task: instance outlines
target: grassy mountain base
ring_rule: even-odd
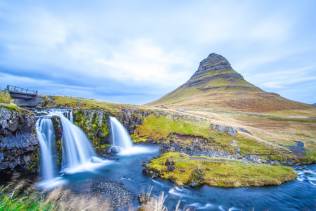
[[[237,148],[239,148],[239,152],[242,156],[247,155],[257,155],[264,159],[283,161],[295,158],[287,151],[280,148],[274,147],[265,144],[238,134],[233,137],[225,133],[215,131],[207,121],[193,121],[177,119],[176,120],[169,117],[150,115],[144,119],[143,124],[139,125],[136,129],[133,136],[135,140],[139,142],[149,140],[158,140],[161,142],[168,142],[170,135],[175,134],[188,135],[206,138],[207,144],[203,146],[212,149],[216,149],[226,151],[233,154],[236,153],[236,147],[232,146],[233,141],[237,144]],[[191,142],[186,143],[179,140],[180,144],[185,144],[189,146]]]

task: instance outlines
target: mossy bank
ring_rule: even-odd
[[[168,152],[149,162],[145,167],[145,172],[152,176],[173,181],[178,185],[187,185],[196,186],[205,185],[223,187],[233,187],[256,186],[279,185],[285,182],[293,180],[296,178],[296,174],[292,168],[278,165],[275,166],[263,164],[254,164],[222,159],[218,159],[200,156],[189,156],[182,153],[172,152]]]

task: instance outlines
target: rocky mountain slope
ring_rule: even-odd
[[[310,107],[309,105],[292,101],[273,93],[268,93],[255,86],[244,79],[243,76],[234,70],[228,60],[222,56],[211,52],[209,56],[201,61],[198,69],[188,81],[178,88],[160,99],[149,104],[151,105],[160,106],[193,108],[197,107],[202,108],[211,108],[222,110],[226,110],[256,112],[267,112],[280,110],[297,109],[306,109]]]

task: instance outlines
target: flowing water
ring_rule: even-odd
[[[60,178],[58,175],[56,165],[57,161],[56,157],[57,153],[56,152],[54,128],[51,118],[55,116],[60,119],[62,130],[62,164],[60,172],[63,173],[73,173],[83,171],[88,171],[110,162],[97,157],[95,152],[90,142],[83,131],[78,127],[72,123],[72,112],[58,109],[59,110],[53,109],[55,110],[50,110],[46,116],[40,118],[37,122],[37,134],[40,145],[41,171],[41,175],[43,180],[40,185],[46,188],[49,188],[59,184]]]
[[[137,145],[134,145],[128,132],[124,126],[114,117],[110,117],[111,134],[112,142],[112,148],[116,149],[117,152],[118,150],[118,154],[122,156],[130,156],[138,154],[144,154],[157,152],[157,149],[154,149],[149,147]]]
[[[127,131],[121,123],[114,117],[110,117],[111,134],[112,138],[112,146],[114,147],[118,147],[122,149],[124,149],[131,148],[133,145],[130,136]]]
[[[62,170],[65,171],[74,169],[83,164],[91,162],[96,155],[94,150],[90,142],[83,131],[75,125],[68,119],[62,114],[57,112],[51,114],[59,117],[62,125],[62,145],[63,143],[62,152]]]
[[[40,145],[40,151],[41,155],[40,157],[41,163],[41,167],[40,171],[42,179],[44,180],[48,180],[52,179],[57,175],[56,160],[56,152],[55,139],[55,135],[52,120],[49,118],[45,117],[39,119],[36,124],[36,129],[37,135]]]
[[[262,187],[234,188],[220,188],[204,186],[199,188],[192,188],[188,186],[178,187],[171,182],[158,179],[153,179],[142,174],[143,164],[159,154],[158,147],[151,145],[133,145],[124,127],[116,119],[111,118],[111,125],[113,146],[120,147],[124,153],[120,153],[113,155],[111,165],[101,165],[93,169],[89,166],[85,169],[90,171],[73,172],[72,174],[63,174],[61,177],[64,186],[73,190],[79,193],[89,193],[94,194],[91,184],[109,181],[122,185],[125,189],[133,195],[132,205],[137,207],[138,203],[137,196],[141,193],[146,192],[151,185],[153,187],[152,194],[159,195],[162,191],[168,195],[165,203],[169,210],[173,210],[179,200],[181,201],[180,208],[192,208],[192,210],[225,210],[229,211],[246,210],[316,210],[316,165],[300,167],[295,168],[298,174],[298,179],[278,186]],[[71,123],[68,119],[58,115],[61,119],[63,127],[63,142],[66,142],[64,147],[65,149],[66,168],[78,166],[82,163],[88,163],[92,160],[96,159],[92,148],[82,131]],[[147,153],[133,153],[134,148],[145,149]],[[42,122],[42,124],[51,124]],[[120,210],[128,210],[123,208]]]
[[[139,154],[127,157],[118,155],[114,157],[117,160],[111,165],[101,167],[92,172],[83,172],[65,176],[64,179],[67,183],[69,188],[79,192],[86,193],[92,190],[90,184],[99,181],[111,181],[121,184],[134,195],[134,199],[131,203],[135,206],[139,205],[137,199],[138,194],[146,192],[151,185],[153,188],[152,193],[157,196],[162,192],[167,193],[166,205],[169,210],[173,210],[180,199],[182,208],[193,208],[197,210],[215,210],[222,211],[253,210],[257,211],[266,210],[316,210],[316,185],[313,184],[316,178],[316,165],[297,168],[297,172],[301,175],[298,179],[278,186],[262,187],[232,188],[222,188],[203,186],[199,188],[192,188],[188,186],[178,187],[168,181],[150,178],[142,173],[143,166],[143,162],[148,161],[159,154],[159,152],[151,154]],[[155,148],[155,146],[149,146]]]

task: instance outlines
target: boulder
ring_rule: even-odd
[[[175,169],[175,162],[171,159],[167,159],[165,163],[166,168],[167,166],[167,171],[174,171]]]
[[[221,125],[215,124],[213,126],[214,131],[215,130],[221,132],[226,133],[231,136],[236,136],[238,132],[237,129],[233,128],[233,127]]]

